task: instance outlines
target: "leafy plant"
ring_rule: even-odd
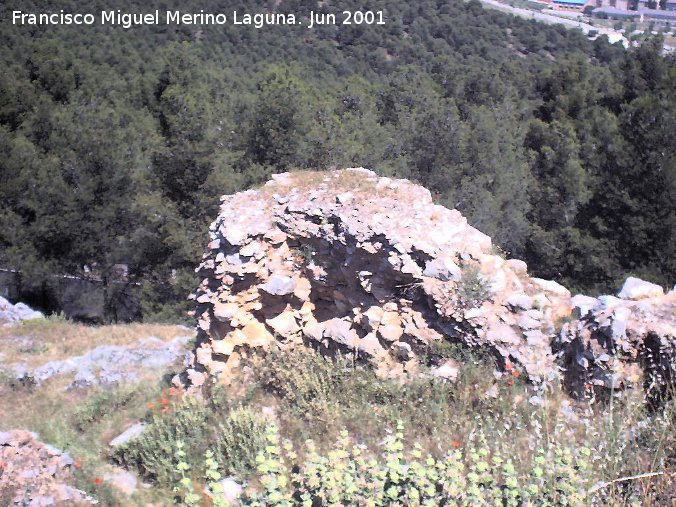
[[[197,506],[201,497],[195,493],[194,487],[191,478],[185,473],[190,470],[190,465],[185,461],[186,457],[186,452],[184,451],[185,443],[179,439],[175,444],[174,457],[176,461],[175,470],[180,477],[179,481],[179,485],[175,486],[173,490],[182,496],[183,501],[186,506],[191,507]]]
[[[301,349],[292,351],[279,351],[270,356],[258,373],[258,378],[263,387],[277,394],[303,417],[308,418],[325,416],[331,412],[335,400],[334,391],[345,374],[341,365],[346,366],[344,359],[338,358],[336,364],[309,349]]]
[[[191,461],[195,463],[195,458],[203,453],[202,447],[206,444],[208,433],[208,414],[204,403],[192,397],[187,397],[175,404],[173,411],[162,413],[153,413],[142,434],[117,448],[114,454],[115,459],[126,465],[136,467],[144,476],[155,479],[161,483],[170,483],[176,479],[174,463],[177,442],[181,442]]]
[[[265,421],[248,408],[238,408],[232,410],[222,423],[218,425],[213,455],[222,465],[221,470],[227,473],[237,473],[241,474],[254,469],[256,456],[265,445]]]
[[[306,443],[302,462],[290,442],[280,443],[277,427],[269,426],[267,432],[268,445],[257,459],[262,490],[251,493],[242,499],[242,504],[254,506],[283,506],[300,504],[309,507],[316,505],[413,506],[459,505],[508,505],[582,506],[595,499],[588,493],[590,484],[590,449],[582,448],[574,451],[564,446],[541,447],[532,459],[531,473],[520,477],[510,459],[503,459],[498,443],[489,444],[484,434],[479,430],[474,441],[465,448],[456,441],[442,458],[426,454],[417,442],[407,451],[404,436],[404,427],[400,421],[394,432],[390,432],[384,439],[382,453],[371,455],[365,445],[353,445],[347,431],[342,431],[333,447],[325,454],[319,453],[311,440]]]
[[[456,288],[457,294],[462,305],[466,307],[477,307],[492,296],[492,292],[489,285],[482,276],[477,265],[473,263],[469,263],[461,265],[461,277],[457,284]]]

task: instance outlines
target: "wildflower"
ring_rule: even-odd
[[[517,370],[513,370],[512,372],[512,376],[514,377],[518,377],[520,374],[521,373]]]
[[[174,387],[170,387],[168,391],[169,396],[175,396],[178,394],[178,390]]]
[[[79,458],[75,460],[74,466],[76,469],[80,469],[82,465],[80,460]]]
[[[98,478],[95,478],[93,482],[94,482],[94,484],[98,486],[99,485],[102,483],[102,479],[97,477]]]
[[[164,406],[168,404],[170,400],[167,398],[162,398],[160,401],[160,405]]]
[[[452,444],[454,448],[458,448],[460,446],[460,442],[458,440],[454,440],[452,443]]]
[[[505,370],[510,371],[514,368],[513,367],[511,363],[507,362],[505,365]]]
[[[169,411],[169,407],[164,407],[161,411],[164,415],[164,413],[168,413]]]
[[[154,403],[152,402],[147,402],[146,404],[148,408],[152,409],[154,407]]]
[[[585,389],[590,390],[591,388],[591,384],[589,383],[585,383]]]
[[[4,469],[6,467],[6,463],[4,462],[0,462],[0,469]]]

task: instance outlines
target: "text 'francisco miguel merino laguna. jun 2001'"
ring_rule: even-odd
[[[148,25],[244,25],[260,28],[271,25],[304,25],[309,28],[319,25],[385,25],[385,16],[383,11],[344,11],[338,14],[310,11],[301,15],[290,13],[244,13],[236,11],[229,13],[206,13],[202,10],[198,13],[188,13],[180,11],[157,11],[146,13],[131,13],[118,10],[102,11],[98,14],[88,13],[72,13],[63,11],[43,13],[34,13],[15,10],[12,13],[12,24],[19,25],[103,25],[117,26],[127,29],[137,26]]]

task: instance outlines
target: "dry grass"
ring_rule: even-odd
[[[0,430],[25,429],[39,433],[40,440],[66,451],[81,463],[81,467],[75,470],[76,486],[98,497],[102,505],[115,506],[163,504],[163,500],[170,496],[169,492],[139,487],[133,498],[124,498],[105,482],[97,486],[94,481],[111,471],[109,442],[128,427],[143,418],[147,412],[147,402],[155,399],[166,385],[166,374],[171,372],[172,368],[161,370],[138,370],[139,382],[104,388],[66,389],[72,383],[72,375],[61,375],[45,381],[38,387],[13,380],[10,375],[0,376]],[[186,328],[172,325],[148,324],[115,325],[95,327],[75,323],[58,318],[33,320],[7,327],[0,327],[0,364],[21,363],[33,368],[50,361],[81,355],[101,345],[130,346],[143,338],[153,336],[166,341],[191,333]],[[178,361],[172,371],[180,371],[182,361]]]
[[[137,342],[140,338],[154,336],[166,341],[191,333],[186,328],[172,325],[152,324],[128,324],[104,326],[89,326],[55,318],[29,320],[9,327],[0,327],[0,362],[5,364],[21,362],[31,367],[51,361],[84,354],[102,344],[123,346]]]
[[[124,496],[107,483],[97,484],[96,480],[113,470],[110,458],[111,449],[108,442],[147,415],[147,402],[157,399],[162,389],[166,386],[165,371],[150,370],[145,372],[138,383],[112,387],[66,390],[72,380],[71,376],[60,376],[48,380],[37,387],[0,381],[0,431],[15,429],[26,429],[38,433],[39,439],[69,453],[78,462],[79,467],[73,471],[76,481],[75,486],[98,498],[101,506],[114,507],[165,505],[166,498],[171,498],[171,493],[158,487],[144,488],[139,484],[136,492],[131,498]],[[175,371],[180,371],[180,364],[176,364]],[[136,338],[145,336],[144,332]]]
[[[337,193],[349,192],[347,191],[363,194],[362,198],[370,198],[387,195],[394,196],[397,191],[386,187],[377,187],[377,179],[367,177],[364,173],[357,171],[344,170],[336,171],[296,170],[289,171],[291,185],[288,187],[299,193],[302,193],[321,188],[322,184]],[[261,186],[258,190],[265,196],[278,192],[278,188]]]

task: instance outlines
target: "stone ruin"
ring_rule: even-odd
[[[210,228],[211,241],[197,271],[202,281],[194,294],[197,337],[191,364],[181,377],[182,382],[199,388],[209,377],[228,384],[239,367],[273,347],[312,347],[327,355],[341,353],[372,364],[380,375],[394,377],[420,372],[423,357],[444,341],[482,349],[496,356],[499,368],[515,368],[537,383],[551,378],[562,370],[573,391],[592,381],[597,385],[620,387],[626,382],[636,382],[649,349],[653,370],[667,376],[674,357],[675,292],[664,296],[661,288],[640,281],[619,298],[574,296],[557,282],[530,277],[525,262],[499,256],[489,237],[469,225],[461,213],[433,203],[430,191],[409,181],[378,177],[374,172],[361,168],[327,172],[278,173],[263,187],[223,197],[218,217]],[[431,374],[451,379],[458,371],[451,362],[432,368]]]

